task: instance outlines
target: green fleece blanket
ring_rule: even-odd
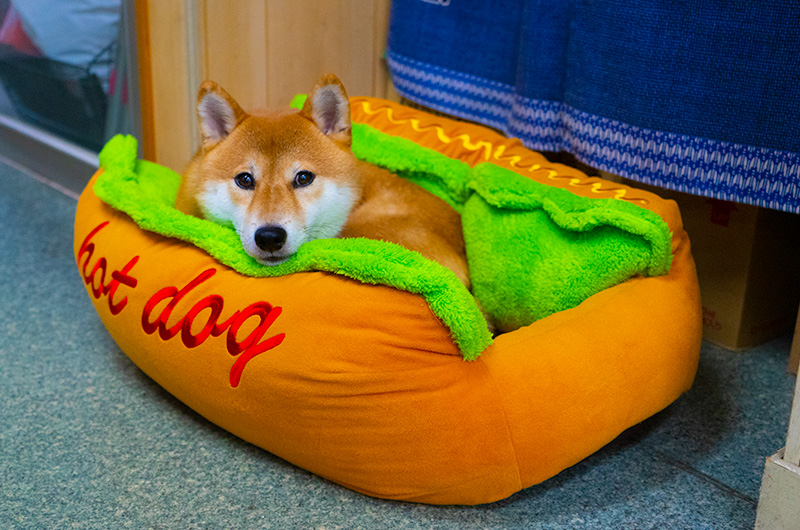
[[[613,199],[589,199],[577,196],[564,189],[544,185],[489,163],[475,166],[467,185],[471,192],[462,211],[462,223],[474,294],[484,309],[494,320],[499,331],[511,331],[563,309],[574,307],[593,294],[638,274],[653,276],[668,273],[671,263],[671,235],[665,222],[656,214],[629,203]]]
[[[382,166],[440,196],[461,213],[474,294],[502,331],[525,325],[554,312],[574,307],[588,296],[637,274],[652,275],[668,272],[671,261],[670,233],[659,216],[626,202],[610,199],[587,199],[533,181],[489,163],[472,167],[400,137],[389,136],[365,124],[353,124],[353,151],[358,158]],[[290,260],[276,267],[264,266],[245,253],[235,229],[182,214],[173,207],[181,176],[166,167],[136,159],[137,141],[131,136],[116,136],[102,150],[99,162],[104,169],[93,190],[104,202],[128,214],[141,228],[191,243],[242,274],[258,277],[270,277],[305,271],[327,271],[372,284],[383,284],[421,295],[448,329],[465,359],[474,360],[493,341],[476,301],[450,270],[396,244],[362,238],[318,240],[304,244]]]

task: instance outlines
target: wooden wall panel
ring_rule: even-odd
[[[198,145],[197,128],[194,110],[197,88],[204,78],[218,81],[245,108],[286,105],[296,93],[307,92],[321,75],[333,71],[342,79],[350,95],[393,96],[383,57],[388,21],[390,0],[137,0],[137,27],[146,28],[147,41],[140,49],[140,64],[150,71],[141,73],[142,97],[143,129],[156,137],[142,144],[154,146],[151,159],[181,171]]]
[[[330,0],[323,2],[315,0],[273,0],[269,2],[267,16],[268,32],[269,94],[268,105],[283,105],[296,93],[309,90],[320,76],[329,72],[336,73],[342,80],[350,95],[373,95],[373,78],[375,66],[375,31],[376,3],[371,0]]]
[[[143,117],[152,116],[153,122],[152,127],[143,127],[143,130],[151,130],[155,136],[155,160],[162,164],[180,171],[188,160],[192,149],[192,127],[194,119],[191,113],[190,93],[196,89],[189,86],[187,56],[187,12],[185,2],[169,1],[146,0],[149,31],[149,39],[151,75],[152,113],[143,108]]]
[[[223,86],[244,108],[263,107],[267,102],[267,82],[268,76],[267,47],[267,4],[262,0],[205,0],[205,8],[203,17],[205,62],[204,78],[211,79]]]
[[[372,29],[373,33],[373,41],[372,64],[373,85],[371,94],[353,94],[356,95],[366,95],[399,101],[400,97],[396,92],[390,80],[387,62],[384,57],[389,27],[391,0],[376,0],[374,3],[373,25]]]
[[[139,139],[141,150],[145,159],[152,160],[156,158],[154,123],[154,110],[152,76],[151,46],[148,2],[141,0],[136,0],[133,6],[137,48],[136,52],[139,84],[139,107],[141,116],[141,130],[142,138]]]

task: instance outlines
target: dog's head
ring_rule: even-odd
[[[223,223],[232,223],[240,237],[245,251],[262,263],[276,265],[291,257],[303,243],[315,239],[335,237],[341,230],[360,194],[361,185],[351,149],[351,130],[349,101],[341,81],[333,74],[321,78],[300,111],[268,111],[250,114],[244,112],[232,97],[214,82],[206,81],[199,90],[197,109],[203,145],[195,161],[197,200],[204,217]]]

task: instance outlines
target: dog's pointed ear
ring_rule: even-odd
[[[228,136],[233,130],[247,115],[230,95],[216,83],[212,81],[205,81],[199,88],[197,100],[197,113],[204,150],[209,149]]]
[[[320,79],[312,91],[308,96],[302,109],[300,115],[312,121],[322,132],[338,142],[350,147],[352,141],[350,107],[349,100],[344,87],[339,78],[333,74],[328,74]]]

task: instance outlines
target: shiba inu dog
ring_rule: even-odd
[[[350,148],[352,137],[349,99],[341,82],[334,74],[319,79],[300,112],[294,109],[263,110],[246,113],[226,91],[212,81],[205,81],[198,91],[197,112],[203,144],[188,166],[177,197],[176,207],[185,213],[223,223],[233,224],[247,253],[265,265],[277,265],[290,258],[303,243],[314,239],[340,237],[364,237],[397,243],[447,267],[468,287],[470,282],[459,215],[444,201],[413,184],[383,169],[355,159]]]

